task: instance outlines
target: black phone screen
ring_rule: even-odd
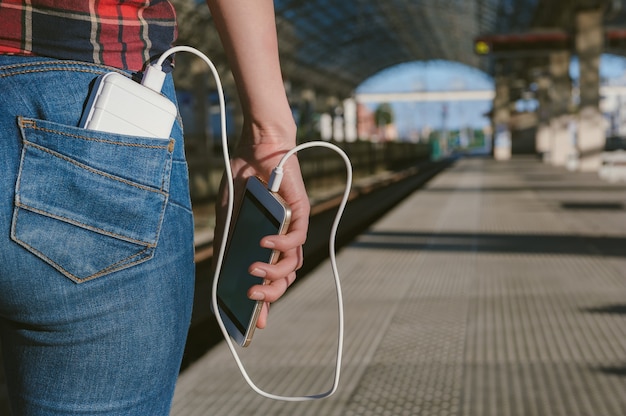
[[[217,294],[219,306],[229,317],[242,333],[246,333],[247,327],[253,315],[257,302],[249,299],[247,295],[248,288],[256,284],[263,284],[263,279],[253,276],[248,273],[249,266],[256,261],[269,262],[273,250],[260,247],[260,241],[264,236],[277,234],[281,225],[251,192],[246,190],[233,230],[224,259],[217,288]]]

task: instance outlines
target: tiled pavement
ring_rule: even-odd
[[[571,172],[542,164],[533,158],[517,158],[504,163],[478,157],[461,160],[416,192],[340,252],[338,259],[342,280],[346,312],[346,335],[341,386],[333,397],[316,402],[286,403],[263,399],[247,387],[224,344],[217,346],[181,374],[172,411],[173,416],[210,415],[394,415],[457,415],[461,416],[516,415],[585,415],[620,416],[626,414],[626,184],[611,184],[601,181],[596,174]],[[291,290],[272,310],[269,329],[259,331],[243,358],[252,377],[265,389],[282,394],[313,394],[327,389],[332,379],[336,336],[336,301],[328,263],[324,263]]]

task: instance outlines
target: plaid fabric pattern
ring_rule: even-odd
[[[141,70],[144,64],[170,47],[177,34],[175,12],[171,3],[166,0],[0,0],[0,53],[47,56],[62,59],[72,59],[103,64],[130,70]]]

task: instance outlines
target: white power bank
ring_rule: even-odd
[[[121,74],[114,72],[110,72],[100,77],[94,86],[79,126],[88,129],[120,134],[168,139],[177,114],[177,108],[169,99],[153,90],[140,84]]]

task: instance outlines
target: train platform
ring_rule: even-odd
[[[572,172],[543,164],[534,158],[515,158],[505,163],[478,157],[461,159],[410,196],[339,252],[338,261],[345,301],[345,342],[340,387],[332,397],[318,401],[294,403],[264,399],[246,385],[224,343],[217,345],[181,373],[172,408],[173,416],[209,415],[343,415],[457,415],[461,416],[544,415],[626,415],[626,183],[603,182],[597,174]],[[257,332],[250,348],[240,350],[251,377],[262,388],[276,394],[297,395],[320,393],[330,388],[333,376],[337,331],[337,304],[328,261],[318,266],[272,307],[269,328]]]

